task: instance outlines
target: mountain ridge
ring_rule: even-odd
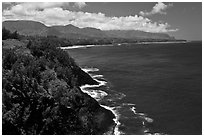
[[[136,30],[102,30],[95,28],[90,27],[80,28],[75,26],[71,24],[63,25],[50,26],[46,26],[45,24],[35,21],[25,20],[19,20],[15,21],[11,20],[9,21],[5,21],[2,23],[2,27],[4,27],[12,32],[17,30],[19,34],[28,36],[32,36],[36,35],[41,36],[51,36],[49,35],[65,38],[78,39],[97,38],[115,38],[134,39],[155,39],[170,40],[174,40],[175,38],[165,33],[155,33],[147,32]]]

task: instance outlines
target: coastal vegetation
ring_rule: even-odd
[[[77,65],[72,57],[70,57],[68,53],[58,48],[59,44],[65,44],[55,37],[24,37],[19,39],[17,32],[11,33],[5,29],[3,29],[3,37],[2,74],[2,133],[8,135],[8,134],[21,135],[55,134],[59,135],[68,134],[102,134],[108,131],[110,127],[114,125],[114,121],[113,120],[114,116],[112,112],[100,106],[98,102],[87,94],[81,91],[80,86],[86,84],[99,84],[94,80]],[[23,43],[16,46],[11,46],[8,44],[4,44],[11,39],[15,38],[17,40],[13,40],[13,45],[19,42]]]
[[[19,39],[19,33],[18,35],[17,31],[15,31],[12,33],[4,27],[3,26],[2,33],[2,40],[11,39]]]

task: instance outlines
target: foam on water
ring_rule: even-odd
[[[152,123],[154,120],[151,118],[147,117],[143,117],[148,123]]]
[[[71,49],[86,48],[96,47],[109,46],[115,46],[112,44],[108,44],[104,45],[79,45],[64,47],[60,47],[60,49],[67,50]],[[174,41],[170,42],[144,42],[134,43],[137,44],[161,44],[176,43],[188,43],[185,41]],[[116,45],[118,46],[122,46],[123,45],[124,46],[128,44],[129,43],[120,43]]]
[[[97,100],[98,101],[99,101],[103,98],[108,95],[107,93],[101,90],[82,90],[83,92],[88,94],[89,95],[93,98]]]
[[[131,107],[131,111],[135,114],[138,114],[136,112],[136,108],[135,107]]]
[[[79,45],[73,46],[63,47],[59,47],[64,50],[72,49],[85,48],[95,47],[108,46],[114,46],[112,44],[108,44],[106,45]]]
[[[94,78],[103,78],[103,75],[92,75],[94,76],[90,75]]]
[[[151,123],[154,121],[152,118],[147,117],[147,115],[143,113],[138,113],[136,112],[136,108],[134,107],[132,107],[130,108],[133,113],[141,118],[143,118],[146,122]]]
[[[120,115],[118,111],[117,111],[115,107],[110,107],[102,105],[100,105],[106,109],[111,111],[115,116],[115,118],[113,119],[116,125],[114,129],[114,135],[119,135],[123,134],[120,130],[119,132],[119,127],[121,124],[119,121]]]
[[[98,84],[96,85],[89,85],[87,84],[80,87],[83,92],[86,93],[98,101],[99,101],[105,97],[105,96],[109,96],[108,95],[105,91],[101,90],[96,90],[91,88],[97,88],[102,86],[106,86],[107,82],[103,80],[101,80],[103,77],[103,75],[96,75],[90,72],[96,72],[100,70],[97,68],[93,68],[93,67],[91,68],[83,68],[82,70],[89,74],[94,80],[98,82]],[[153,119],[149,118],[146,114],[142,113],[140,113],[136,112],[136,109],[135,104],[129,103],[123,103],[122,106],[132,106],[130,109],[134,114],[138,117],[142,119],[142,124],[145,129],[144,132],[144,134],[153,134],[155,133],[150,133],[149,129],[145,127],[145,123],[152,123],[153,121]],[[113,119],[116,125],[114,129],[114,135],[118,135],[125,134],[119,130],[119,128],[121,124],[119,120],[120,118],[120,114],[118,111],[117,107],[111,107],[103,105],[99,105],[104,108],[110,110],[115,116],[115,118]],[[116,100],[121,99],[126,96],[125,95],[125,94],[117,92],[116,92],[111,100],[112,101]],[[122,107],[121,106],[117,106],[120,107]],[[109,100],[108,98],[107,100]]]
[[[98,84],[96,85],[91,85],[87,84],[80,87],[83,92],[86,93],[98,101],[102,99],[104,97],[108,95],[105,91],[99,90],[94,90],[89,88],[94,88],[104,86],[108,83],[105,81],[96,79],[99,77],[101,78],[104,76],[102,75],[92,75],[94,74],[90,75],[94,80],[98,82]],[[87,73],[99,71],[99,69],[95,68],[82,68],[84,69],[81,69]]]
[[[149,128],[146,127],[146,122],[149,123],[153,123],[154,120],[151,118],[147,117],[147,114],[143,113],[139,113],[136,111],[136,107],[134,106],[129,109],[137,116],[135,117],[141,118],[142,122],[142,126],[145,128],[144,133],[146,135],[153,135],[156,133],[151,133],[149,129]],[[158,134],[160,134],[159,132]]]
[[[135,106],[135,104],[131,103],[124,103],[121,105],[126,106]]]
[[[83,71],[86,72],[86,73],[99,71],[99,69],[97,68],[82,68]]]
[[[80,87],[82,91],[83,90],[84,90],[88,88],[94,88],[98,87],[105,86],[107,82],[105,81],[101,81],[94,79],[95,80],[100,84],[96,85],[92,85],[86,84]]]
[[[75,46],[63,47],[59,47],[62,49],[66,49],[64,50],[68,49],[72,49],[83,48],[94,47],[96,45],[77,45],[79,46]]]
[[[143,113],[137,113],[137,115],[143,116],[147,116],[147,114]]]
[[[82,92],[86,93],[98,101],[102,99],[104,97],[108,95],[105,91],[99,90],[94,90],[89,88],[94,88],[104,86],[108,83],[105,81],[99,80],[96,78],[103,78],[103,75],[98,75],[90,74],[90,75],[93,79],[99,83],[98,85],[89,85],[87,84],[80,87],[82,91]],[[116,107],[111,107],[103,105],[99,105],[104,108],[111,111],[115,116],[115,118],[113,119],[116,125],[114,129],[114,133],[115,135],[119,135],[123,133],[119,131],[119,127],[121,124],[119,121],[120,115],[118,111],[117,112]],[[83,68],[82,70],[86,72],[87,73],[99,71],[99,69],[95,68]]]
[[[144,132],[145,133],[150,133],[150,130],[149,129],[145,129]]]

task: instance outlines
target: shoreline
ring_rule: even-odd
[[[107,119],[103,120],[107,122],[103,122],[107,124],[106,126],[108,125],[108,126],[107,130],[108,129],[109,130],[104,133],[106,135],[120,135],[120,132],[118,128],[121,123],[119,121],[119,115],[115,109],[114,111],[114,107],[111,107],[100,104],[99,101],[104,97],[108,95],[105,91],[99,90],[88,89],[91,88],[104,86],[108,83],[106,81],[98,80],[97,77],[99,76],[100,78],[104,76],[102,75],[98,75],[90,74],[90,72],[95,72],[100,70],[96,68],[81,68],[82,70],[91,76],[93,80],[97,81],[100,84],[96,85],[90,85],[88,84],[80,86],[81,91],[88,94],[89,95],[97,101],[101,107],[109,111],[115,116],[112,120],[114,121],[114,126],[108,119],[110,118],[106,117],[106,118]],[[109,126],[108,123],[110,124]]]
[[[107,117],[104,117],[103,122],[102,121],[103,125],[101,128],[103,129],[107,129],[108,130],[104,132],[103,135],[124,135],[126,134],[119,130],[119,128],[121,124],[119,120],[121,114],[118,112],[116,107],[112,107],[100,104],[99,101],[104,97],[108,95],[105,91],[102,91],[102,95],[103,94],[101,97],[100,93],[98,94],[95,92],[101,92],[100,88],[99,90],[88,89],[91,88],[97,88],[103,86],[104,86],[108,83],[107,82],[102,80],[98,80],[95,78],[93,77],[98,76],[103,77],[103,75],[96,75],[89,72],[96,72],[100,70],[97,68],[82,68],[83,72],[84,71],[88,74],[96,81],[100,84],[96,85],[91,85],[85,84],[87,85],[80,86],[81,91],[88,94],[90,96],[96,100],[103,109],[108,110],[112,113],[115,117],[110,120],[110,113],[107,113]],[[129,105],[134,106],[129,109],[138,117],[138,119],[142,120],[142,124],[143,128],[145,128],[143,132],[144,134],[142,135],[164,135],[164,133],[154,132],[150,131],[150,130],[147,126],[146,128],[146,123],[153,123],[154,121],[154,119],[150,118],[146,113],[142,112],[136,112],[135,104],[128,103],[127,105]],[[114,122],[114,124],[109,121],[113,120]]]
[[[63,50],[69,49],[72,49],[85,48],[97,47],[106,46],[114,46],[111,44],[103,44],[101,45],[76,45],[65,47],[58,47]]]
[[[93,98],[98,102],[100,106],[106,110],[110,110],[109,111],[109,112],[103,111],[105,113],[107,113],[107,115],[100,119],[103,119],[101,123],[104,124],[101,126],[101,130],[106,131],[101,134],[108,135],[125,135],[125,132],[119,130],[121,125],[123,125],[120,120],[120,119],[122,116],[118,110],[116,106],[108,106],[108,104],[100,104],[100,100],[104,98],[106,96],[108,96],[108,93],[105,93],[107,92],[102,90],[98,87],[105,86],[106,86],[108,82],[106,81],[100,73],[94,74],[94,72],[96,72],[101,71],[97,68],[91,67],[92,68],[86,67],[85,68],[81,68],[85,73],[89,74],[92,79],[98,82],[98,84],[92,85],[87,84],[80,86],[81,91],[85,93],[86,93]],[[131,106],[130,109],[130,113],[133,113],[136,118],[143,123],[142,124],[143,132],[142,130],[143,135],[153,135],[157,134],[161,135],[164,133],[159,133],[152,131],[151,130],[147,125],[154,122],[154,120],[145,113],[143,112],[136,112],[136,105],[131,103],[124,103],[120,106],[125,107],[127,104],[127,106]],[[111,119],[111,114],[109,113],[110,111],[114,116],[116,116]],[[113,119],[114,123],[110,123]],[[99,134],[101,133],[100,131]]]
[[[105,109],[106,110],[108,110],[115,116],[112,120],[114,121],[114,125],[110,122],[110,118],[109,116],[105,117],[104,116],[104,120],[103,124],[106,126],[102,126],[102,129],[107,128],[107,131],[102,134],[109,135],[124,135],[125,133],[119,130],[121,123],[119,120],[121,116],[116,107],[103,105],[98,102],[105,97],[106,96],[108,96],[108,93],[99,89],[95,90],[90,88],[98,88],[102,86],[106,86],[107,82],[102,80],[98,80],[98,75],[100,79],[104,75],[99,75],[91,73],[89,72],[97,72],[100,70],[97,68],[81,68],[83,71],[90,75],[93,79],[99,83],[98,85],[91,85],[87,84],[82,86],[80,86],[81,91],[85,93],[86,93],[97,101],[101,107]],[[146,128],[146,123],[153,123],[154,120],[151,118],[146,114],[142,112],[136,112],[135,104],[128,103],[127,105],[134,106],[130,108],[131,112],[136,116],[142,121],[142,125],[145,129],[144,131],[144,135],[154,135],[156,134],[161,135],[164,133],[150,132],[150,130],[147,126]],[[111,116],[112,115],[108,114],[106,115],[110,115]],[[104,127],[107,126],[109,127]],[[124,103],[123,105],[125,105]]]
[[[184,44],[192,41],[168,41],[166,42],[145,42],[131,43],[119,43],[109,44],[95,45],[76,45],[64,47],[59,47],[60,49],[65,50],[73,49],[84,48],[98,47],[107,46],[119,46],[129,44],[139,44],[137,45],[146,44],[169,44],[173,43],[171,44],[176,43],[184,43]]]

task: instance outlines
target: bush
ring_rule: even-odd
[[[3,68],[6,69],[12,70],[11,69],[13,65],[17,60],[18,59],[16,54],[15,54],[14,50],[8,49],[6,50],[4,50],[3,53],[3,61],[2,65],[3,63]]]

